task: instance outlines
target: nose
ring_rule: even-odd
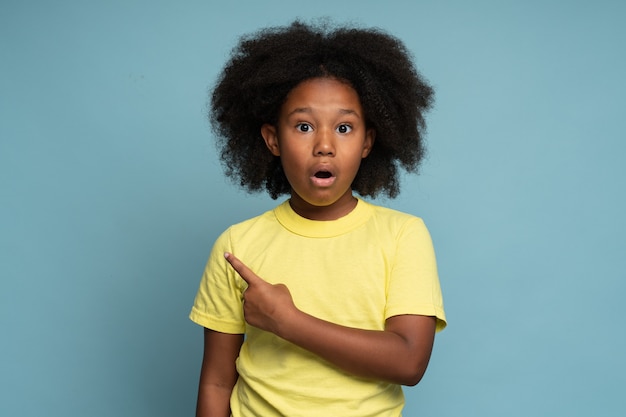
[[[317,156],[334,156],[335,152],[334,141],[332,133],[329,129],[322,129],[318,132],[314,149],[314,154]]]

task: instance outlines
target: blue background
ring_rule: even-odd
[[[193,415],[202,344],[202,330],[186,319],[212,242],[226,226],[259,213],[276,204],[268,196],[244,194],[224,179],[205,116],[208,91],[239,35],[267,26],[323,16],[381,27],[402,38],[414,53],[418,67],[437,89],[436,108],[428,115],[428,157],[419,176],[405,177],[401,197],[380,203],[424,217],[436,245],[449,327],[438,335],[429,370],[419,386],[407,389],[406,416],[623,416],[626,409],[625,246],[626,225],[624,112],[626,92],[626,3],[615,1],[484,1],[462,2],[409,1],[223,2],[185,1],[1,1],[0,11],[0,414],[4,416],[178,416]]]

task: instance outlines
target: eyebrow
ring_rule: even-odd
[[[312,113],[312,109],[308,107],[298,107],[300,108],[296,108],[287,115],[289,117],[295,114],[300,113],[305,113],[309,114]],[[339,108],[338,113],[344,115],[354,115],[359,118],[360,118],[359,114],[354,110],[350,109],[340,109]]]

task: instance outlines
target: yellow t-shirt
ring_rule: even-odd
[[[293,211],[287,201],[262,215],[230,227],[216,241],[207,264],[190,316],[191,320],[202,326],[225,333],[245,333],[246,337],[237,362],[239,377],[231,398],[231,408],[233,417],[260,416],[286,416],[399,417],[404,403],[404,397],[400,385],[355,377],[314,355],[272,334],[247,325],[242,312],[242,293],[247,285],[234,271],[223,257],[223,252],[231,252],[267,282],[284,284],[289,288],[296,306],[301,310],[318,318],[349,327],[383,331],[386,318],[402,314],[428,315],[437,317],[437,330],[442,330],[446,323],[434,252],[429,234],[421,218],[371,204],[359,199],[356,209],[344,217],[331,221],[316,221],[302,218]]]

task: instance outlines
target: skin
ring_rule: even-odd
[[[295,212],[304,217],[315,220],[332,220],[345,216],[358,204],[352,193],[351,184],[358,171],[361,160],[371,152],[376,133],[367,127],[358,95],[349,85],[332,78],[317,78],[300,83],[290,92],[281,108],[277,125],[262,125],[261,132],[270,152],[279,157],[292,189],[290,203]],[[232,254],[225,254],[226,259],[239,275],[249,284],[244,294],[244,316],[249,324],[272,333],[313,353],[344,370],[358,376],[412,386],[420,381],[427,367],[434,342],[436,322],[434,317],[411,315],[401,315],[387,318],[383,332],[346,327],[322,320],[301,311],[295,306],[288,288],[282,284],[273,285],[263,280]],[[228,398],[237,379],[235,363],[244,336],[219,333],[206,329],[205,334],[205,347],[198,400],[198,416],[230,416]]]
[[[235,362],[243,341],[243,334],[229,334],[221,333],[204,328],[204,352],[199,385],[196,416],[213,417],[230,417],[230,406],[229,401],[232,390],[238,378],[238,374],[235,368]]]

